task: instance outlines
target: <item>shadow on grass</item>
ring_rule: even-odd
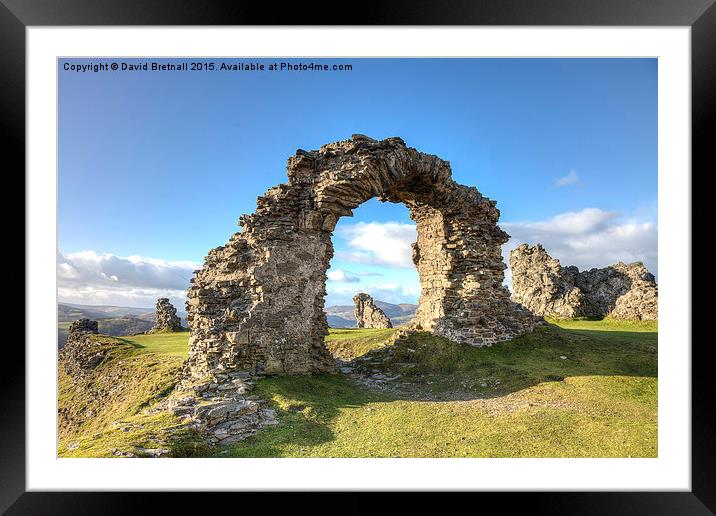
[[[296,377],[274,377],[261,380],[258,384],[255,393],[261,397],[272,401],[272,406],[276,409],[280,424],[276,427],[262,431],[258,434],[236,445],[218,450],[215,456],[246,457],[276,457],[301,455],[301,447],[310,448],[332,441],[335,437],[330,425],[343,409],[363,407],[373,402],[383,402],[390,401],[390,397],[384,394],[360,387],[352,380],[343,374],[323,375]]]
[[[123,343],[131,345],[134,349],[144,349],[147,347],[146,346],[136,341],[129,338],[121,337],[113,337],[115,338]]]
[[[310,448],[334,440],[331,424],[343,409],[367,406],[372,403],[406,400],[417,401],[449,401],[499,398],[544,382],[563,381],[566,377],[585,376],[616,376],[657,377],[657,332],[580,329],[562,329],[552,324],[511,341],[484,348],[476,348],[424,333],[415,334],[397,344],[374,350],[345,364],[354,371],[349,374],[265,378],[258,383],[255,393],[260,397],[271,401],[278,414],[281,424],[233,447],[218,451],[218,456],[261,457],[300,456],[302,447]]]
[[[626,376],[657,377],[657,332],[572,329],[562,329],[552,324],[508,342],[499,343],[491,347],[477,348],[424,333],[416,334],[396,345],[375,350],[346,364],[358,378],[404,398],[430,401],[439,400],[465,400],[498,397],[547,381],[558,381],[570,376]]]

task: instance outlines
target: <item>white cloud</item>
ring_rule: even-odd
[[[562,266],[575,265],[581,270],[597,267],[604,267],[620,261],[627,263],[641,260],[652,274],[658,275],[657,248],[658,236],[656,223],[651,221],[641,221],[634,219],[624,219],[619,212],[606,211],[596,208],[586,208],[580,211],[564,213],[542,221],[508,222],[499,225],[512,236],[503,249],[505,261],[509,263],[509,252],[522,243],[534,244],[541,243],[550,255],[560,260]],[[509,271],[506,271],[506,284],[510,284]]]
[[[58,301],[63,302],[91,305],[108,305],[146,308],[151,311],[158,297],[167,297],[178,311],[183,311],[186,298],[186,290],[127,288],[88,287],[58,287]]]
[[[157,297],[168,297],[179,307],[183,305],[193,272],[201,265],[190,261],[170,261],[139,256],[121,257],[109,253],[99,254],[92,250],[87,250],[65,254],[58,252],[57,263],[58,297],[61,301],[85,304],[108,304],[129,306],[150,307],[154,305]]]
[[[577,184],[579,181],[579,177],[577,173],[574,169],[571,169],[567,175],[560,178],[554,184],[559,187],[569,185]]]
[[[360,222],[356,224],[341,226],[337,231],[338,235],[346,239],[349,251],[336,251],[336,258],[348,262],[404,268],[413,268],[411,244],[416,241],[417,237],[416,229],[414,224],[394,222]]]
[[[556,236],[583,235],[599,231],[605,228],[621,215],[617,212],[607,211],[596,208],[586,208],[578,212],[568,212],[540,221],[532,221],[500,224],[505,230],[518,232],[522,235],[552,235]]]
[[[355,283],[360,281],[360,278],[352,275],[352,274],[341,269],[329,270],[327,274],[328,281],[336,282]]]

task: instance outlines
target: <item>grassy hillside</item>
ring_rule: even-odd
[[[152,353],[135,341],[105,336],[93,336],[108,351],[100,365],[84,378],[74,380],[60,367],[58,371],[59,407],[58,421],[59,456],[112,457],[115,450],[136,451],[135,447],[152,449],[167,444],[166,430],[179,421],[167,412],[143,415],[142,411],[173,388],[186,353],[187,333],[182,333],[182,353],[175,353],[171,339],[157,339]]]
[[[529,335],[488,348],[473,348],[421,333],[389,346],[383,345],[395,330],[332,330],[325,342],[331,351],[347,363],[349,374],[266,378],[258,382],[254,392],[277,409],[280,424],[228,448],[207,449],[185,435],[179,443],[163,443],[178,455],[246,457],[656,457],[657,453],[657,323],[605,321],[558,321]],[[161,446],[162,425],[170,425],[165,416],[143,416],[138,407],[151,401],[168,377],[152,374],[136,379],[132,401],[117,404],[111,415],[80,430],[71,437],[81,445],[68,451],[69,437],[60,435],[61,456],[108,456],[112,449],[132,449],[132,445]],[[152,364],[152,368],[177,367],[186,353],[187,333],[138,336],[124,339],[124,361],[131,365]],[[73,402],[61,375],[61,406]]]

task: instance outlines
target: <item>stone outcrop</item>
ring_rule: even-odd
[[[177,314],[176,308],[171,304],[168,298],[158,298],[156,304],[156,316],[151,332],[172,331],[178,331],[182,330],[181,321]]]
[[[563,318],[586,317],[606,317],[621,319],[656,320],[658,316],[658,289],[654,276],[639,262],[629,264],[619,263],[603,268],[596,268],[580,272],[576,266],[563,267],[558,260],[551,257],[539,243],[533,247],[523,243],[510,253],[510,264],[512,275],[513,299],[538,315]]]
[[[69,335],[73,335],[77,336],[85,333],[94,334],[98,333],[98,321],[87,319],[80,319],[71,323],[69,327]]]
[[[297,374],[335,371],[335,362],[323,344],[328,329],[324,309],[326,272],[334,252],[331,237],[338,220],[372,197],[406,205],[417,227],[417,241],[413,246],[413,259],[420,277],[421,291],[419,305],[413,323],[414,327],[476,346],[487,345],[512,338],[532,329],[539,321],[533,314],[511,301],[509,291],[502,285],[505,267],[500,250],[509,236],[496,225],[499,215],[496,203],[480,194],[476,188],[458,184],[452,179],[449,162],[406,146],[399,137],[378,141],[356,134],[351,139],[328,144],[315,151],[298,150],[287,163],[288,183],[277,185],[258,198],[256,212],[239,217],[240,230],[226,244],[209,252],[201,269],[195,272],[188,294],[187,311],[191,331],[189,357],[185,365],[183,386],[224,385],[230,374],[242,371],[270,374]]]
[[[392,328],[391,320],[388,317],[374,302],[373,298],[368,293],[358,293],[353,298],[355,305],[355,310],[354,312],[358,328]]]
[[[63,347],[59,352],[58,358],[60,367],[63,367],[66,373],[74,377],[81,377],[98,366],[104,358],[108,348],[99,341],[94,338],[98,333],[98,322],[90,319],[81,319],[71,323],[66,344]]]

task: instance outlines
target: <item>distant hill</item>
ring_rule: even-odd
[[[95,320],[128,317],[135,317],[147,321],[153,322],[155,317],[155,309],[144,307],[131,307],[108,305],[86,305],[62,302],[58,304],[58,318],[59,322],[70,322],[82,318],[87,318]],[[186,313],[177,307],[177,315],[182,319],[182,324],[186,326]]]
[[[86,318],[95,320],[108,317],[106,313],[87,307],[82,308],[70,305],[58,304],[58,322],[71,322],[78,319]]]
[[[325,308],[329,327],[336,328],[356,328],[356,323],[354,312],[354,305],[333,305]],[[375,299],[375,304],[383,310],[386,315],[390,318],[394,326],[399,326],[408,323],[413,317],[417,308],[416,304],[394,304],[381,301]]]
[[[147,331],[152,328],[153,322],[130,316],[113,318],[98,319],[98,331],[103,334],[114,336],[126,336]],[[70,322],[60,322],[58,325],[58,346],[61,347],[66,343],[67,339]]]
[[[328,326],[332,328],[352,328],[356,327],[356,322],[355,318],[349,319],[336,315],[331,315],[327,314],[327,318]]]
[[[118,318],[106,319],[98,321],[98,328],[100,333],[113,336],[131,335],[144,332],[149,330],[153,327],[153,322],[133,317],[122,317]]]
[[[61,347],[66,340],[69,323],[78,319],[86,318],[98,321],[100,333],[115,336],[129,335],[145,331],[152,327],[155,317],[155,312],[153,308],[139,307],[128,307],[109,305],[86,305],[62,302],[58,304],[58,336]],[[336,328],[355,328],[354,305],[334,305],[325,308],[329,327]],[[413,317],[417,308],[416,304],[394,304],[376,300],[375,304],[382,309],[391,320],[394,326],[398,326],[408,323]],[[186,311],[178,311],[177,313],[181,319],[182,325],[187,327]]]
[[[62,321],[63,314],[66,314],[66,321],[72,321],[84,317],[97,320],[116,317],[131,316],[138,316],[150,312],[154,312],[154,308],[117,306],[109,305],[86,305],[62,302],[58,304],[58,315]],[[75,316],[80,314],[80,318]]]

